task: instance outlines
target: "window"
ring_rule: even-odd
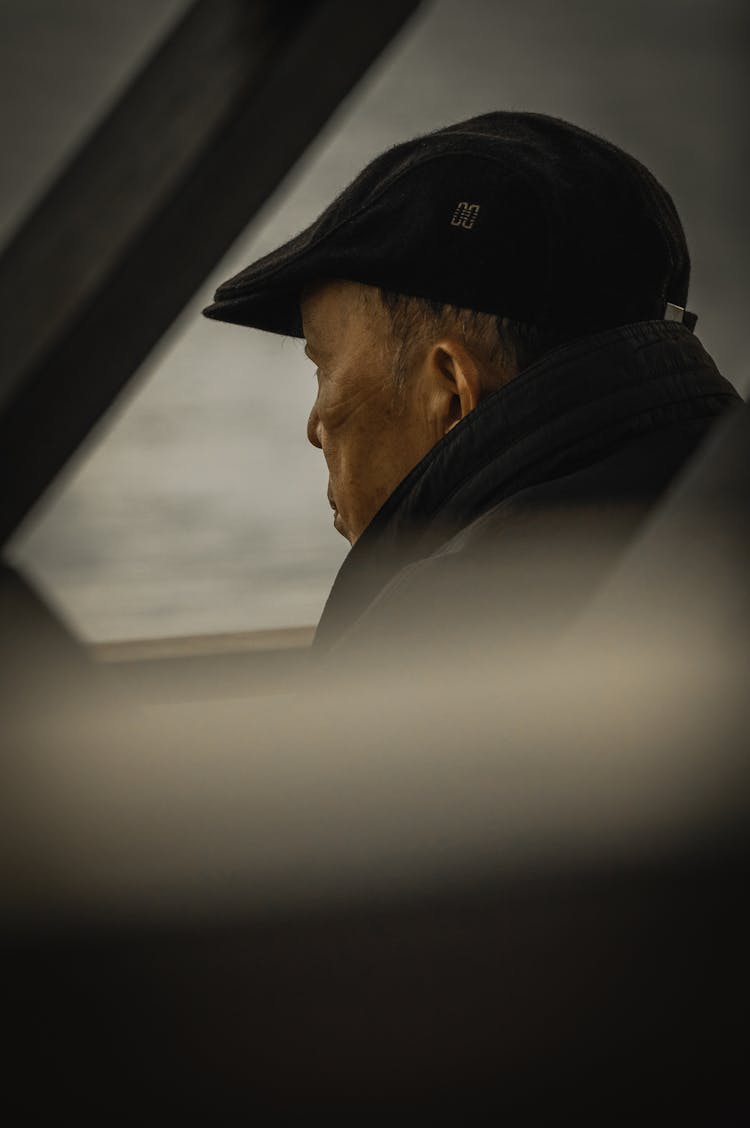
[[[299,343],[205,320],[199,315],[218,282],[304,227],[375,153],[406,137],[492,108],[513,107],[551,112],[602,133],[642,158],[673,192],[694,254],[691,307],[700,315],[699,330],[731,380],[745,365],[741,232],[746,227],[739,160],[744,60],[738,46],[742,5],[702,0],[686,9],[680,1],[563,5],[547,0],[525,6],[441,0],[424,6],[355,90],[189,305],[53,490],[16,536],[9,552],[85,640],[95,641],[301,626],[315,622],[347,546],[332,529],[322,459],[305,441],[305,423],[313,399],[314,375]],[[97,76],[100,103],[112,95],[125,72],[183,7],[162,1],[119,11],[131,34],[131,55]],[[93,27],[87,19],[97,4],[34,4],[39,21],[53,11],[69,57],[89,57],[92,37],[106,38],[113,55],[122,30],[110,13]],[[50,67],[48,26],[41,22],[33,67]],[[80,88],[80,119],[89,124],[96,101]],[[63,128],[48,142],[59,156],[70,138]],[[7,6],[6,20],[24,9],[20,2]]]

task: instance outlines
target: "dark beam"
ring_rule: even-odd
[[[4,490],[0,506],[0,544],[5,542],[220,258],[352,87],[416,8],[420,0],[382,0],[376,5],[354,5],[344,0],[197,0],[26,221],[0,258],[0,319],[3,356],[0,379],[0,469]]]

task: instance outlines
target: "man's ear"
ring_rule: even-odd
[[[426,359],[434,389],[434,407],[438,416],[437,421],[444,434],[476,407],[485,393],[481,366],[463,344],[451,338],[445,338],[432,346]]]

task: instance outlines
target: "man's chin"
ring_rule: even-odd
[[[338,510],[334,510],[334,517],[333,521],[334,527],[339,534],[351,544],[353,544],[356,538],[352,536]]]
[[[345,539],[349,539],[347,531],[340,514],[338,510],[334,510],[333,517],[333,521],[334,527],[339,534],[345,537]]]

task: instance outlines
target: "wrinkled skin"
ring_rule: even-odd
[[[415,356],[403,388],[394,383],[387,315],[372,288],[340,279],[322,282],[304,294],[301,305],[307,354],[317,367],[318,390],[307,428],[309,441],[323,452],[329,472],[328,498],[334,511],[334,526],[353,545],[398,484],[444,434],[477,403],[482,393],[482,374],[472,358],[457,342],[442,339],[424,348]]]

